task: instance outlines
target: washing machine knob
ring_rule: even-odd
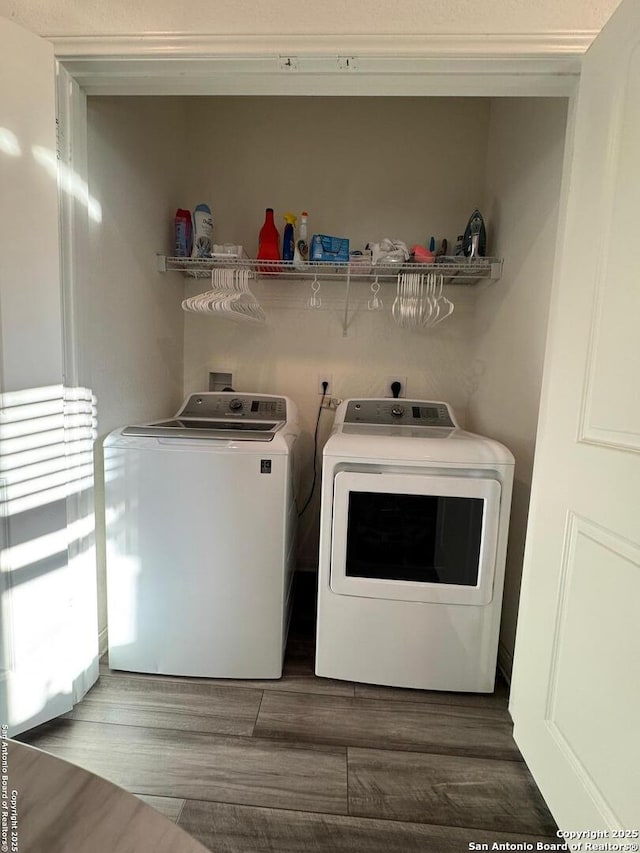
[[[229,409],[232,411],[240,411],[243,407],[243,401],[237,398],[233,398],[229,403]]]
[[[395,406],[391,409],[391,413],[393,417],[401,417],[404,413],[404,409],[399,406]]]

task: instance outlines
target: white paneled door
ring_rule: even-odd
[[[64,387],[64,327],[60,270],[59,195],[55,97],[55,63],[52,45],[0,17],[0,722],[14,734],[67,711],[97,676],[95,565],[91,550],[92,508],[82,497],[91,494],[92,482],[93,401],[90,392]],[[75,513],[70,524],[69,506],[71,502],[90,507],[82,514]]]
[[[624,831],[640,830],[640,253],[638,246],[640,198],[640,0],[624,0],[586,55],[581,75],[566,216],[554,288],[514,666],[511,706],[517,742],[562,831],[601,830],[612,845],[624,840]]]

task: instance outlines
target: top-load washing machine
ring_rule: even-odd
[[[393,686],[454,691],[493,692],[494,686],[514,463],[511,453],[496,441],[461,430],[448,403],[402,399],[352,399],[341,404],[323,454],[316,665],[319,676]]]
[[[269,394],[205,393],[191,394],[173,419],[117,429],[104,441],[106,514],[109,667],[139,672],[222,678],[279,678],[282,673],[294,564],[294,544],[297,516],[294,494],[293,460],[299,429],[296,407],[289,399]]]

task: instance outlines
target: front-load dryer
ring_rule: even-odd
[[[356,399],[344,401],[338,408],[333,430],[323,451],[316,664],[316,675],[359,682],[433,690],[491,692],[494,687],[514,462],[512,454],[499,442],[461,430],[448,403],[420,400]]]
[[[109,667],[137,672],[222,678],[273,679],[281,677],[291,595],[297,515],[294,497],[293,461],[299,429],[296,407],[288,398],[261,394],[222,393],[191,394],[173,419],[115,429],[104,441],[105,472]]]

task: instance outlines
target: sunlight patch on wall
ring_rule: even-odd
[[[47,172],[51,177],[58,180],[61,190],[76,199],[87,208],[89,218],[98,223],[102,222],[102,208],[100,202],[90,194],[87,182],[81,178],[77,172],[57,158],[56,152],[43,146],[34,145],[31,150],[34,158]]]
[[[93,487],[93,443],[97,435],[97,417],[96,400],[89,389],[65,387],[61,385],[0,394],[0,476],[5,482],[3,499],[0,505],[0,514],[7,516],[37,508]]]
[[[66,552],[71,544],[91,535],[94,530],[94,516],[90,515],[69,524],[65,528],[12,546],[10,545],[3,549],[0,555],[0,570],[5,571],[15,571],[46,559],[56,554]]]
[[[0,665],[3,675],[0,698],[12,733],[65,711],[87,691],[90,667],[97,667],[97,616],[93,498],[93,444],[97,434],[96,398],[89,389],[55,385],[0,394],[0,530],[3,539],[0,549],[0,598],[2,659]]]
[[[3,127],[0,127],[0,151],[5,154],[14,157],[20,156],[22,153],[19,142],[15,134],[7,128]]]

